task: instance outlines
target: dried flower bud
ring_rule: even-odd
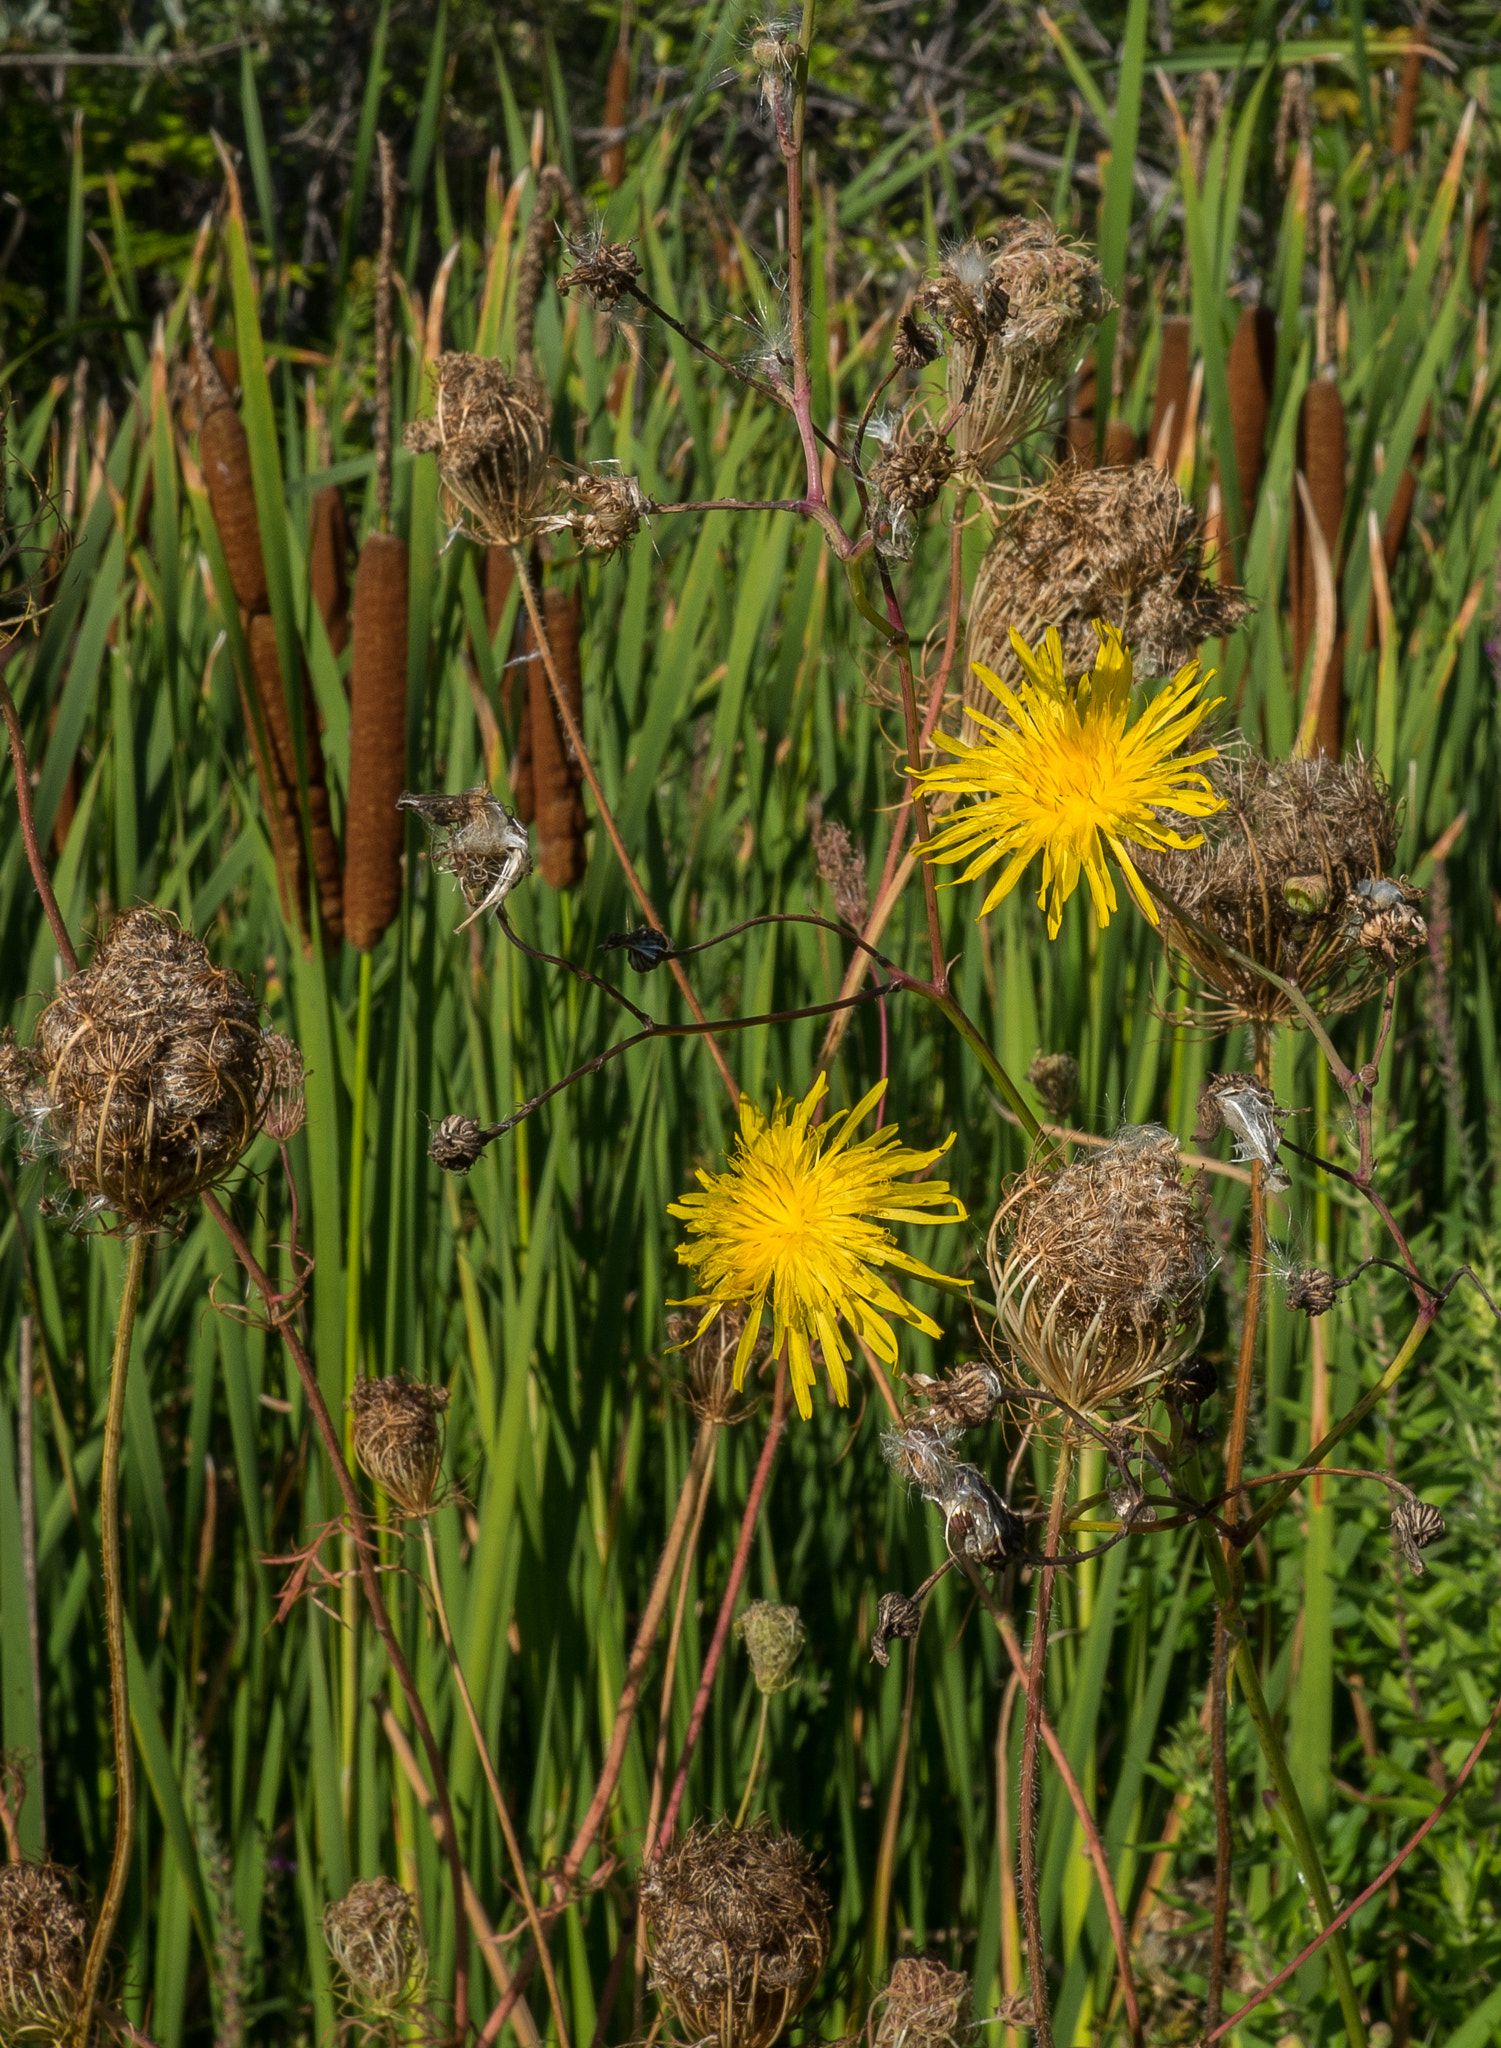
[[[896,1479],[915,1487],[927,1500],[943,1502],[956,1467],[952,1453],[962,1434],[962,1429],[925,1415],[904,1417],[899,1427],[882,1433],[882,1454]]]
[[[1385,965],[1394,973],[1407,964],[1427,940],[1427,924],[1415,908],[1421,894],[1404,881],[1385,877],[1358,879],[1348,907],[1346,929],[1373,965]]]
[[[330,1954],[344,1975],[353,1998],[364,2011],[375,2017],[395,2016],[413,2001],[414,1983],[422,1971],[424,1957],[414,1900],[398,1883],[384,1876],[357,1882],[343,1899],[326,1906],[322,1929]]]
[[[867,873],[864,851],[854,843],[846,827],[837,821],[829,820],[815,825],[812,837],[818,876],[829,888],[837,914],[844,922],[858,930],[863,927],[867,912]]]
[[[282,1034],[268,1031],[262,1034],[262,1093],[259,1108],[262,1128],[278,1144],[285,1144],[303,1127],[306,1117],[304,1061],[298,1048]]]
[[[397,808],[413,811],[432,834],[431,858],[434,866],[455,876],[472,914],[456,928],[461,931],[483,914],[500,908],[508,896],[530,871],[532,864],[526,831],[512,812],[482,786],[456,795],[402,793]]]
[[[540,513],[550,451],[548,404],[544,389],[526,377],[515,377],[496,360],[453,351],[439,356],[432,370],[436,393],[435,416],[413,422],[405,429],[403,444],[414,453],[434,453],[448,495],[472,516],[478,536],[490,545],[513,547],[534,531]]]
[[[354,1415],[353,1444],[356,1458],[364,1472],[388,1494],[401,1516],[423,1517],[440,1503],[444,1441],[443,1414],[449,1400],[447,1390],[397,1375],[380,1378],[357,1379],[348,1402]]]
[[[74,1901],[68,1874],[51,1862],[0,1865],[0,2039],[10,2042],[65,2041],[75,2014],[89,1922]]]
[[[582,290],[596,306],[613,309],[632,288],[642,268],[630,244],[608,242],[602,234],[582,243],[570,242],[569,247],[575,259],[573,268],[558,278],[557,288],[561,295],[576,288]]]
[[[921,1414],[921,1422],[947,1430],[964,1430],[979,1426],[989,1420],[1002,1398],[1002,1381],[992,1366],[980,1364],[958,1370],[941,1379],[922,1374],[907,1374],[907,1383],[927,1404]]]
[[[1277,1156],[1287,1112],[1278,1109],[1272,1091],[1252,1073],[1227,1073],[1214,1076],[1204,1087],[1199,1098],[1196,1139],[1208,1142],[1222,1129],[1229,1129],[1234,1140],[1233,1158],[1237,1162],[1258,1162],[1263,1168],[1263,1186],[1270,1191],[1285,1189],[1291,1183]]]
[[[1076,1102],[1079,1080],[1079,1063],[1071,1053],[1046,1053],[1038,1050],[1031,1060],[1026,1077],[1049,1113],[1056,1119],[1066,1118]]]
[[[924,321],[913,311],[909,311],[901,317],[893,344],[893,358],[900,368],[920,368],[932,363],[942,353],[942,339],[937,330]]]
[[[480,1158],[488,1141],[482,1127],[472,1118],[454,1114],[442,1119],[430,1140],[429,1157],[442,1171],[453,1173],[467,1173]]]
[[[964,1973],[947,1968],[943,1963],[926,1955],[900,1958],[893,1966],[889,1983],[872,2004],[882,2009],[874,2035],[874,2048],[964,2048],[976,2038],[971,1981]]]
[[[1300,1267],[1291,1274],[1285,1292],[1285,1302],[1289,1311],[1301,1312],[1314,1319],[1328,1312],[1337,1298],[1339,1283],[1331,1274],[1316,1268]]]
[[[890,1665],[890,1640],[913,1640],[918,1635],[923,1611],[918,1602],[899,1592],[887,1592],[878,1603],[877,1626],[871,1637],[871,1653],[874,1660],[885,1669]]]
[[[599,942],[599,951],[625,950],[629,965],[638,973],[647,973],[671,959],[674,953],[672,941],[666,934],[653,927],[643,927],[634,931],[610,934]]]
[[[999,1494],[977,1467],[969,1464],[956,1464],[951,1471],[948,1492],[941,1503],[945,1514],[945,1535],[948,1548],[956,1560],[995,1570],[1025,1547],[1025,1524],[1002,1501]]]
[[[579,473],[569,481],[568,489],[583,510],[554,515],[540,522],[540,531],[570,531],[579,548],[608,556],[618,552],[639,532],[642,522],[655,508],[654,502],[643,492],[636,478],[624,474],[592,470]]]
[[[1446,1532],[1444,1519],[1437,1508],[1426,1502],[1416,1499],[1400,1499],[1392,1509],[1391,1524],[1393,1538],[1404,1560],[1418,1576],[1426,1570],[1420,1552],[1442,1538]]]
[[[753,1600],[741,1613],[734,1624],[735,1632],[747,1651],[757,1689],[769,1697],[789,1689],[795,1681],[797,1667],[807,1638],[798,1607]]]
[[[899,442],[868,468],[868,480],[883,501],[902,504],[914,511],[935,502],[957,466],[953,453],[936,430],[924,429]]]

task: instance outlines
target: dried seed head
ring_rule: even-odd
[[[1195,1351],[1179,1362],[1164,1384],[1163,1392],[1170,1405],[1199,1407],[1217,1394],[1219,1382],[1217,1370],[1212,1361]]]
[[[922,1421],[945,1429],[964,1430],[980,1426],[988,1421],[1001,1401],[1003,1389],[999,1374],[989,1365],[978,1364],[958,1369],[941,1379],[922,1374],[907,1374],[907,1384],[927,1403],[920,1414]]]
[[[1070,1053],[1045,1053],[1039,1050],[1033,1057],[1027,1071],[1027,1079],[1050,1114],[1060,1120],[1067,1117],[1077,1098],[1079,1071],[1078,1060]]]
[[[952,1455],[963,1433],[962,1427],[924,1412],[904,1416],[898,1426],[882,1433],[881,1444],[883,1456],[896,1479],[917,1489],[927,1500],[942,1503],[957,1463]]]
[[[401,1516],[423,1517],[442,1501],[443,1413],[448,1403],[448,1390],[396,1375],[382,1378],[362,1378],[356,1381],[348,1403],[354,1415],[353,1448],[362,1470],[387,1493]]]
[[[651,1952],[653,1984],[695,2042],[717,2042],[720,2048],[768,2048],[809,1997],[826,1961],[829,1947],[828,1902],[815,1877],[813,1862],[797,1838],[774,1833],[765,1823],[740,1830],[698,1825],[644,1869],[639,1891]]]
[[[871,1637],[872,1658],[885,1669],[890,1665],[889,1643],[893,1639],[914,1640],[920,1629],[922,1614],[921,1604],[900,1592],[888,1592],[882,1596],[878,1604],[876,1628]]]
[[[1338,1292],[1338,1283],[1334,1276],[1318,1268],[1298,1267],[1289,1276],[1285,1291],[1285,1302],[1289,1311],[1301,1312],[1312,1318],[1322,1316],[1334,1305]]]
[[[639,531],[643,521],[656,507],[633,476],[592,470],[581,472],[570,479],[567,488],[582,510],[553,516],[540,523],[545,531],[570,530],[579,548],[611,556],[623,548]]]
[[[735,1633],[747,1651],[757,1689],[769,1697],[789,1689],[796,1680],[797,1667],[806,1641],[806,1631],[797,1607],[753,1600],[735,1621]]]
[[[412,2003],[419,1990],[424,1955],[413,1898],[395,1881],[384,1876],[357,1882],[343,1899],[326,1906],[322,1930],[331,1955],[344,1975],[356,2005],[374,2017],[396,2016]]]
[[[455,1113],[442,1119],[430,1140],[429,1157],[443,1172],[467,1173],[483,1154],[487,1140],[481,1126],[473,1119]]]
[[[397,808],[413,811],[432,835],[431,858],[434,866],[455,876],[472,914],[456,929],[461,930],[488,911],[498,910],[532,867],[526,830],[508,808],[482,786],[454,795],[402,793]]]
[[[867,872],[864,851],[854,843],[846,827],[834,819],[817,823],[812,834],[817,872],[830,891],[837,914],[844,922],[858,930],[863,928],[867,912]]]
[[[1278,1108],[1271,1090],[1255,1074],[1234,1072],[1216,1075],[1207,1082],[1200,1094],[1195,1140],[1211,1141],[1222,1129],[1229,1129],[1234,1140],[1233,1160],[1240,1163],[1257,1162],[1263,1167],[1263,1186],[1270,1191],[1284,1190],[1291,1183],[1278,1158],[1282,1129],[1289,1113]]]
[[[727,1426],[739,1423],[755,1411],[755,1379],[770,1354],[770,1335],[757,1337],[747,1366],[744,1390],[736,1391],[734,1364],[747,1313],[744,1303],[727,1303],[711,1324],[696,1338],[697,1317],[674,1311],[666,1318],[669,1347],[684,1352],[687,1369],[687,1403],[700,1419]]]
[[[68,1874],[52,1862],[0,1865],[0,2039],[8,2044],[29,2041],[64,2042],[75,2014],[89,1922],[74,1900]]]
[[[1393,1537],[1404,1560],[1418,1576],[1426,1570],[1420,1552],[1442,1538],[1446,1532],[1444,1520],[1438,1509],[1430,1504],[1413,1498],[1399,1500],[1392,1509],[1391,1524]]]
[[[866,472],[872,491],[867,521],[878,551],[908,559],[916,531],[915,514],[936,500],[958,465],[944,438],[935,430],[925,429],[895,441]]]
[[[605,240],[602,233],[582,242],[570,242],[568,246],[575,260],[573,268],[558,278],[557,289],[562,295],[576,288],[582,290],[594,305],[611,309],[630,291],[641,271],[641,264],[629,243],[613,243]]]
[[[874,2035],[874,2048],[966,2048],[977,2037],[973,2012],[973,1990],[969,1977],[928,1956],[903,1957],[894,1964],[888,1985],[873,2003],[881,2009]]]
[[[956,1460],[952,1453],[969,1422],[946,1421],[941,1407],[904,1418],[897,1428],[882,1433],[882,1451],[894,1475],[917,1490],[943,1512],[947,1546],[955,1559],[994,1569],[1024,1546],[1024,1525],[1007,1507],[987,1478],[976,1466]]]
[[[1198,516],[1170,476],[1144,463],[1097,469],[1068,465],[1026,498],[1000,527],[975,581],[967,638],[965,707],[994,710],[994,701],[968,665],[980,663],[1014,686],[1021,674],[1010,635],[1014,627],[1030,646],[1051,626],[1061,634],[1066,669],[1084,672],[1099,654],[1094,619],[1115,624],[1132,647],[1136,674],[1141,679],[1170,676],[1196,656],[1203,641],[1235,631],[1249,608],[1240,591],[1205,580],[1200,569],[1202,539]]]
[[[924,321],[913,311],[908,311],[900,319],[893,345],[893,357],[899,368],[921,368],[935,361],[942,351],[942,340],[938,331]]]
[[[513,547],[534,531],[540,515],[550,452],[548,403],[544,389],[528,377],[514,376],[497,360],[453,351],[439,356],[431,371],[437,396],[435,414],[408,425],[402,440],[411,452],[436,454],[443,483],[451,499],[470,514],[478,537],[490,545]]]
[[[301,1051],[282,1034],[267,1031],[262,1035],[262,1127],[277,1144],[285,1144],[302,1128],[306,1120],[305,1071]]]
[[[0,1049],[0,1095],[25,1126],[29,1145],[53,1156],[72,1186],[85,1197],[85,1216],[112,1210],[127,1229],[154,1228],[189,1197],[221,1180],[248,1146],[272,1105],[274,1084],[267,1065],[280,1068],[285,1058],[262,1032],[251,997],[234,974],[214,968],[205,947],[166,912],[144,907],[125,912],[110,925],[87,968],[64,983],[41,1015],[29,1048],[7,1039]]]
[[[1125,1127],[1110,1146],[1066,1166],[1047,1156],[1034,1160],[1010,1187],[993,1220],[987,1250],[997,1300],[1000,1336],[1013,1348],[1019,1378],[1077,1409],[1091,1410],[1138,1398],[1196,1344],[1202,1327],[1204,1288],[1213,1262],[1200,1211],[1182,1181],[1179,1141],[1159,1126]]]
[[[1242,746],[1223,748],[1205,770],[1225,808],[1193,827],[1203,842],[1188,852],[1144,852],[1138,865],[1166,898],[1162,917],[1169,948],[1214,993],[1198,1012],[1200,1023],[1219,1029],[1240,1022],[1300,1022],[1300,1015],[1285,992],[1219,950],[1226,945],[1296,985],[1317,1012],[1338,1014],[1359,1004],[1423,950],[1427,927],[1411,908],[1417,892],[1385,875],[1398,841],[1396,809],[1382,780],[1358,752],[1339,761],[1326,756],[1274,762]],[[1371,950],[1364,939],[1372,918],[1392,918]]]

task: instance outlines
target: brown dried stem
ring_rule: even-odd
[[[56,899],[37,836],[31,796],[30,774],[22,730],[14,701],[4,677],[0,673],[0,712],[6,725],[17,788],[17,802],[23,840],[34,883],[62,958],[70,975],[78,972],[79,962]]]
[[[1019,1792],[1019,1835],[1022,1905],[1027,1954],[1027,1966],[1037,2048],[1054,2048],[1043,1943],[1036,1844],[1039,1801],[1038,1784],[1038,1748],[1044,1709],[1044,1683],[1054,1568],[1045,1565],[1040,1569],[1027,1680],[1027,1700]],[[1064,1514],[1071,1459],[1071,1448],[1065,1441],[1058,1454],[1045,1546],[1049,1555],[1056,1552]]]

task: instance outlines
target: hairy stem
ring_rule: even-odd
[[[1037,2048],[1053,2048],[1052,2023],[1042,1936],[1036,1838],[1039,1806],[1038,1751],[1043,1713],[1045,1672],[1054,1569],[1044,1565],[1039,1574],[1027,1681],[1027,1698],[1019,1792],[1019,1834],[1022,1907],[1027,1953],[1027,1965]],[[1065,1506],[1072,1454],[1067,1442],[1059,1450],[1047,1530],[1046,1551],[1056,1552]]]
[[[110,1676],[112,1741],[116,1780],[115,1836],[109,1876],[85,1963],[74,2033],[78,2048],[87,2048],[108,1951],[120,1915],[129,1878],[135,1819],[135,1792],[129,1711],[119,1511],[121,1453],[129,1358],[150,1237],[143,1232],[131,1238],[112,1357],[100,1481],[101,1542],[105,1604],[106,1641]]]

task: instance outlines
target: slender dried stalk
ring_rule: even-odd
[[[34,883],[60,954],[70,975],[78,972],[79,962],[55,895],[36,833],[31,793],[30,775],[22,730],[14,701],[8,686],[0,673],[0,712],[6,724],[17,788],[17,804],[24,844]]]
[[[1045,1671],[1054,1568],[1045,1565],[1040,1569],[1027,1680],[1027,1699],[1019,1793],[1019,1834],[1022,1906],[1027,1955],[1027,1966],[1037,2048],[1052,2048],[1053,2036],[1042,1932],[1036,1842],[1039,1805],[1038,1784],[1038,1749],[1043,1715]],[[1056,1553],[1065,1507],[1071,1459],[1071,1449],[1066,1442],[1059,1450],[1044,1551],[1050,1556]]]
[[[918,1635],[907,1640],[905,1684],[897,1747],[890,1778],[884,1822],[875,1875],[867,1975],[872,1984],[885,1973],[889,1911],[914,1710]]]

